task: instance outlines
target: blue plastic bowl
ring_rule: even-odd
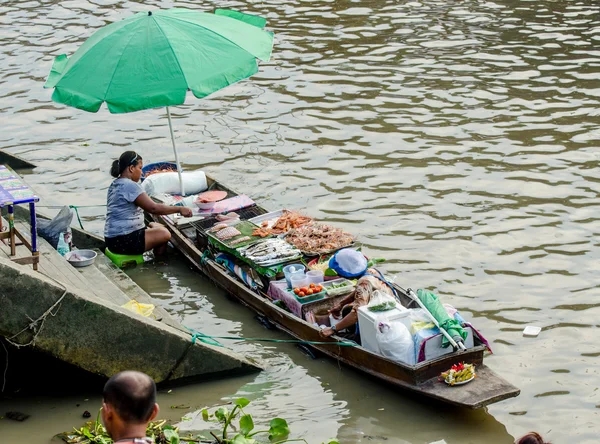
[[[164,162],[159,162],[148,164],[142,167],[142,175],[141,179],[142,183],[144,181],[146,177],[146,173],[150,171],[159,168],[157,169],[169,168],[174,169],[172,170],[177,171],[177,164],[173,162],[169,162],[163,161]]]

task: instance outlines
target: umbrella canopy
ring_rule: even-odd
[[[65,55],[57,56],[44,88],[54,88],[52,100],[90,112],[97,112],[104,101],[111,113],[124,113],[159,107],[180,105],[184,103],[187,90],[191,90],[197,98],[202,98],[231,84],[257,73],[257,58],[266,61],[270,58],[273,42],[273,34],[244,21],[225,15],[228,11],[218,10],[213,14],[184,9],[172,9],[139,13],[127,19],[107,25],[96,32],[69,58]],[[262,18],[250,16],[260,25]],[[235,17],[244,18],[249,16],[239,13]]]
[[[441,328],[445,329],[452,338],[457,342],[465,340],[467,336],[467,331],[463,329],[459,323],[448,315],[447,311],[434,293],[421,289],[416,292],[418,297],[425,307],[433,316],[438,322]],[[442,337],[442,346],[446,348],[449,344],[447,337]]]
[[[44,88],[55,88],[51,98],[56,102],[91,112],[97,112],[104,101],[111,113],[124,113],[166,106],[176,160],[179,167],[168,106],[183,105],[188,89],[198,98],[202,98],[229,85],[252,75],[258,71],[257,59],[265,61],[269,60],[273,44],[273,34],[262,29],[266,21],[260,17],[227,10],[216,10],[214,14],[184,9],[171,9],[139,13],[129,18],[108,25],[95,32],[69,59],[65,54],[56,57]]]

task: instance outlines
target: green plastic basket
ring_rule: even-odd
[[[300,297],[294,293],[293,292],[293,290],[287,290],[289,291],[293,293],[295,297],[297,301],[303,304],[323,299],[326,297],[326,291],[324,290],[316,294],[313,294],[308,296]]]

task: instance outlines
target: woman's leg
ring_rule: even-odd
[[[166,250],[167,244],[171,237],[171,233],[165,227],[158,223],[152,222],[145,231],[145,252],[154,248],[154,252],[155,258],[164,254]]]

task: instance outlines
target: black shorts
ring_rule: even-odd
[[[105,239],[106,246],[112,253],[127,255],[137,255],[145,253],[145,232],[146,228],[143,228],[128,234]]]

